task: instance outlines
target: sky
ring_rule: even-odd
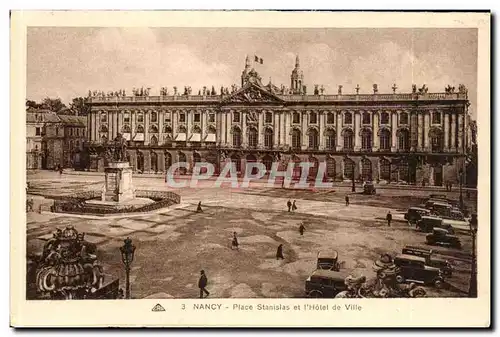
[[[182,91],[184,86],[191,86],[194,95],[204,86],[215,86],[218,92],[221,86],[240,85],[240,77],[248,54],[253,62],[254,54],[263,59],[263,64],[254,65],[266,85],[271,78],[273,84],[290,86],[290,76],[298,54],[308,92],[312,94],[315,84],[324,85],[326,94],[336,94],[338,85],[343,85],[343,94],[354,93],[358,83],[361,93],[372,93],[372,87],[376,82],[380,93],[391,93],[393,84],[398,86],[397,92],[411,92],[412,84],[427,85],[429,92],[443,92],[448,83],[457,89],[460,83],[468,88],[472,115],[476,116],[477,78],[477,30],[464,28],[442,29],[370,29],[366,28],[334,29],[182,28],[109,28],[29,27],[27,43],[27,99],[38,101],[46,97],[61,98],[67,105],[73,97],[87,96],[88,90],[124,90],[130,95],[133,87],[151,87],[151,95],[158,95],[161,87],[166,86],[171,94],[175,85]]]

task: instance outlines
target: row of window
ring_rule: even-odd
[[[121,130],[121,133],[131,133],[131,127],[128,125],[124,125]],[[148,131],[151,133],[158,133],[158,127],[155,125],[150,125]],[[144,126],[139,124],[136,128],[135,133],[144,133]],[[163,126],[163,133],[172,133],[172,128],[168,125]],[[101,125],[99,132],[104,133],[108,133],[108,127],[105,125]],[[207,129],[207,133],[211,134],[211,133],[215,134],[216,130],[214,126],[209,126]],[[178,129],[178,133],[186,133],[187,131],[186,126],[180,126]],[[191,133],[201,133],[201,128],[198,126],[194,126]]]
[[[350,112],[345,112],[343,116],[343,123],[348,125],[353,123],[353,114]],[[386,112],[382,112],[380,116],[380,124],[386,125],[390,123],[390,115]],[[365,111],[362,115],[362,124],[367,125],[371,125],[371,114]],[[432,112],[432,124],[441,124],[441,112]],[[309,115],[309,124],[318,124],[318,114],[312,111]],[[408,124],[408,113],[404,112],[399,114],[399,124]],[[295,111],[292,115],[292,124],[300,124],[301,118],[301,114]],[[326,116],[326,124],[335,124],[335,114],[330,112]],[[264,116],[265,123],[273,123],[273,112],[266,112]],[[241,122],[241,113],[237,112],[233,114],[233,122],[237,123]],[[158,113],[153,111],[151,114],[150,122],[155,123],[158,121]],[[186,122],[186,113],[182,111],[179,115],[179,122],[183,123]],[[137,113],[137,123],[144,123],[144,117],[143,113]],[[108,116],[107,113],[101,113],[101,122],[105,124],[108,120]],[[194,122],[201,122],[201,113],[195,113],[193,117]],[[123,118],[124,123],[130,123],[130,117],[129,113],[124,113]],[[215,114],[211,112],[208,116],[208,122],[215,122]],[[170,122],[171,118],[168,112],[165,116],[165,122]]]
[[[401,130],[397,137],[397,141],[398,149],[408,151],[411,145],[410,138],[410,134],[408,130]],[[379,150],[390,150],[391,146],[391,132],[385,129],[380,131],[379,140]],[[361,137],[361,149],[365,151],[372,151],[373,143],[373,139],[372,132],[368,130],[363,130]],[[432,133],[430,138],[431,142],[431,152],[443,152],[443,142],[442,135],[436,133]],[[343,150],[354,150],[354,134],[352,130],[345,130],[343,134]],[[336,146],[336,133],[332,130],[328,130],[325,135],[325,148],[332,151]],[[308,140],[308,149],[319,149],[319,136],[317,131],[313,129],[309,131]],[[292,149],[300,150],[302,146],[302,133],[298,130],[292,130]],[[256,129],[250,129],[247,136],[248,147],[252,148],[256,148],[258,143],[258,134]],[[264,146],[267,148],[272,148],[274,143],[274,132],[270,129],[266,129],[264,135]],[[242,132],[238,129],[234,129],[232,133],[232,145],[235,147],[240,147],[242,143]]]
[[[154,123],[158,123],[158,116],[157,112],[152,111],[150,115],[150,122]],[[108,113],[103,112],[100,119],[101,123],[106,123],[108,120]],[[123,115],[123,123],[130,123],[130,115],[127,111]],[[144,113],[137,113],[137,123],[144,123]],[[179,115],[179,122],[183,123],[186,122],[186,113],[182,112]],[[193,117],[194,122],[201,122],[201,113],[195,113]],[[211,112],[208,116],[208,122],[215,122],[215,114]],[[166,113],[164,119],[165,122],[171,122],[171,118],[170,113]]]

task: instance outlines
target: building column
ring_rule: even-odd
[[[201,131],[201,141],[204,141],[206,134],[207,121],[208,115],[207,117],[208,112],[205,110],[203,110],[199,113],[201,113],[201,121],[200,125]]]
[[[120,133],[120,134],[122,133],[123,121],[123,111],[118,111],[117,116],[117,134]],[[123,138],[123,133],[122,136]]]
[[[324,130],[326,122],[325,117],[326,119],[326,115],[323,110],[318,112],[319,138],[319,150],[324,150],[325,147]]]
[[[391,140],[392,144],[391,145],[391,152],[396,152],[397,148],[397,112],[392,112],[391,119],[391,132],[392,130]]]
[[[424,127],[423,131],[424,145],[424,151],[429,151],[429,139],[430,121],[430,114],[427,110],[424,115]]]
[[[429,166],[429,184],[430,186],[434,186],[434,168],[433,166]]]
[[[445,110],[444,117],[444,150],[445,152],[449,150],[449,144],[450,132],[449,113],[446,111]]]
[[[108,136],[108,141],[111,141],[113,139],[113,135],[112,118],[112,112],[108,110],[106,113],[107,114],[107,118]]]
[[[281,133],[280,116],[280,112],[278,111],[273,111],[273,116],[274,120],[273,127],[273,148],[278,148],[281,143]],[[262,132],[264,135],[264,130]],[[265,142],[263,142],[264,146]]]
[[[222,123],[222,118],[223,112],[221,111],[217,111],[215,115],[216,129],[216,144],[221,145],[222,141],[222,134],[223,134],[222,130],[224,130],[224,127]]]
[[[458,147],[457,151],[460,153],[464,153],[463,145],[464,143],[463,139],[464,133],[464,121],[463,123],[464,114],[458,114],[458,128],[457,132],[458,136]]]
[[[291,146],[291,137],[290,133],[291,129],[291,117],[292,119],[291,113],[290,111],[286,111],[284,114],[285,125],[285,129],[284,140],[285,140],[284,144],[288,146]]]
[[[165,117],[164,116],[165,113],[163,109],[162,109],[158,111],[158,142],[159,144],[163,144],[164,142],[163,130],[164,120]],[[160,163],[161,162],[163,161],[159,159]]]
[[[238,114],[239,112],[242,119],[242,145],[244,148],[247,147],[248,143],[247,134],[247,123],[246,121],[247,113],[244,109],[241,113],[238,110]]]
[[[121,114],[120,111],[116,110],[115,112],[114,110],[114,118],[115,124],[114,133],[114,137],[112,138],[116,138],[121,131],[119,127],[119,119]]]
[[[457,130],[456,126],[457,122],[456,117],[457,117],[456,113],[453,113],[451,116],[451,145],[450,143],[451,150],[452,152],[456,152],[456,128]]]
[[[354,150],[358,152],[361,148],[361,138],[360,134],[361,126],[361,116],[360,111],[355,111],[353,112],[354,116],[354,139],[355,141],[354,146]]]
[[[373,115],[373,132],[372,136],[373,144],[373,151],[378,151],[380,146],[380,138],[378,134],[379,132],[379,127],[380,119],[379,112],[374,112]]]
[[[423,116],[421,111],[418,111],[417,114],[418,131],[418,141],[417,148],[418,146],[418,151],[422,151],[424,147],[423,138]]]
[[[144,119],[144,145],[149,145],[149,133],[150,119],[150,115],[149,111],[144,111],[144,115],[143,113]],[[144,156],[146,162],[146,155],[145,157]],[[148,157],[149,159],[149,156]],[[145,167],[146,169],[146,166]]]
[[[90,118],[90,128],[88,129],[89,135],[89,139],[92,141],[96,141],[97,139],[96,135],[97,133],[96,126],[96,122],[95,117],[96,119],[96,113],[95,111],[91,111]]]
[[[130,139],[132,142],[136,133],[136,114],[135,110],[130,110],[130,121],[131,132]]]
[[[261,111],[259,112],[258,113],[258,148],[262,148],[264,144],[264,113],[265,112]]]
[[[192,133],[191,130],[193,126],[194,111],[192,110],[187,110],[185,111],[186,117],[186,141],[188,142],[190,138]]]
[[[340,112],[336,112],[337,116],[336,127],[336,151],[341,151],[343,147],[342,140],[342,113]]]
[[[308,145],[307,126],[308,119],[308,115],[307,112],[303,111],[302,113],[301,111],[302,123],[302,150],[303,150],[307,149]]]

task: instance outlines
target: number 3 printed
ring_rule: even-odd
[[[182,304],[182,308],[180,309],[185,310],[185,304]]]

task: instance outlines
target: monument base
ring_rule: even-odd
[[[105,166],[105,183],[102,195],[102,202],[108,202],[125,203],[134,199],[135,198],[135,194],[132,182],[132,169],[128,162],[110,162],[106,168]]]

